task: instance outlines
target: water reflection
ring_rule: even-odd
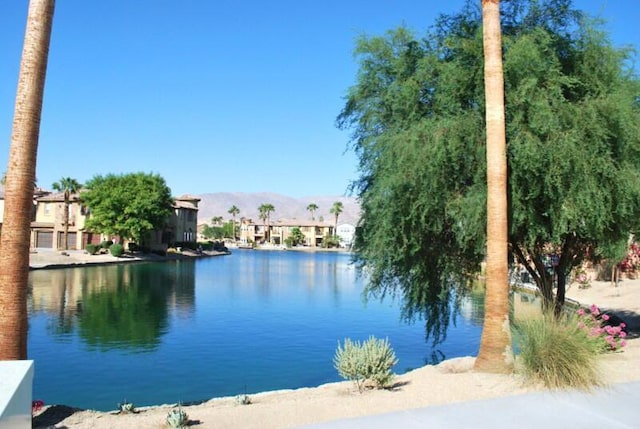
[[[52,336],[63,339],[75,331],[88,347],[97,349],[124,348],[138,350],[152,350],[159,345],[161,336],[166,333],[168,312],[171,307],[182,318],[191,317],[194,311],[195,295],[195,263],[191,261],[176,261],[175,263],[159,264],[128,264],[91,267],[80,269],[39,270],[30,273],[30,312],[33,316],[44,312],[48,317],[47,329]]]

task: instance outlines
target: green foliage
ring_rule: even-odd
[[[379,388],[387,388],[392,386],[394,375],[391,369],[398,361],[388,339],[378,339],[372,336],[368,340],[362,343],[347,338],[344,342],[344,348],[339,343],[334,358],[334,366],[343,378],[351,380],[355,382],[360,392],[362,392],[368,382]]]
[[[520,349],[519,362],[525,375],[533,381],[539,381],[549,388],[589,388],[601,384],[601,379],[597,365],[598,356],[602,348],[601,342],[579,326],[578,318],[571,316],[563,316],[558,318],[550,316],[523,321],[515,326],[515,337]]]
[[[113,257],[121,257],[124,253],[124,249],[122,245],[118,243],[114,243],[109,249],[109,251]]]
[[[302,243],[304,243],[305,237],[300,228],[296,227],[294,227],[291,231],[290,235],[285,239],[285,244],[289,247],[296,246]]]
[[[94,255],[98,252],[99,246],[96,245],[91,243],[88,243],[85,249],[89,254]]]
[[[339,237],[333,236],[329,234],[327,234],[323,237],[322,246],[324,248],[332,248],[339,247],[340,240]]]
[[[404,27],[387,32],[384,36],[360,37],[354,51],[360,63],[356,84],[349,89],[344,108],[336,120],[339,128],[352,130],[352,147],[359,159],[359,177],[351,186],[361,202],[361,214],[354,245],[356,263],[368,271],[367,295],[377,297],[399,292],[408,304],[428,318],[428,334],[433,326],[447,327],[447,315],[438,316],[440,300],[448,289],[478,272],[484,256],[486,237],[486,175],[482,24],[479,6],[469,3],[460,13],[441,17],[424,37],[417,37]],[[618,242],[638,227],[640,212],[640,80],[626,69],[629,51],[614,48],[597,26],[572,9],[570,0],[511,0],[502,2],[507,137],[510,247],[521,264],[535,262],[536,280],[545,300],[553,300],[552,275],[541,268],[548,253],[559,254],[558,289],[564,291],[564,280],[574,266],[596,255],[598,246],[606,241]]]
[[[113,241],[111,240],[105,240],[107,241],[103,241],[100,243],[100,247],[103,249],[107,249],[109,248],[113,245]]]
[[[89,216],[85,224],[85,228],[90,231],[119,236],[125,239],[130,239],[142,245],[146,233],[163,227],[172,212],[173,201],[170,190],[161,176],[153,174],[137,173],[118,175],[96,176],[86,184],[87,191],[81,195],[82,202],[88,208]]]
[[[166,419],[167,427],[174,428],[178,429],[187,427],[189,422],[189,418],[187,413],[180,407],[176,409],[175,408],[168,412]]]

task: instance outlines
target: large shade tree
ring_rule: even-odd
[[[0,360],[27,359],[27,292],[29,265],[30,224],[33,212],[33,197],[38,143],[47,63],[55,0],[30,0],[15,104],[13,125],[8,165],[5,178],[4,214],[0,244]]]
[[[417,38],[405,28],[389,31],[386,35],[359,38],[355,52],[360,64],[356,85],[350,88],[344,108],[338,118],[338,127],[352,130],[352,146],[359,158],[360,176],[352,185],[360,200],[362,213],[354,245],[357,263],[368,266],[369,282],[366,291],[375,296],[398,292],[404,297],[409,311],[419,309],[427,321],[428,333],[437,334],[447,325],[449,306],[445,302],[453,287],[477,272],[485,256],[486,230],[486,172],[482,20],[479,2],[472,2],[457,14],[440,17],[424,37]],[[597,257],[603,244],[626,240],[630,231],[636,230],[640,216],[640,88],[638,79],[628,68],[629,50],[613,47],[606,34],[591,20],[572,8],[570,0],[502,0],[502,25],[508,171],[509,244],[512,256],[527,268],[541,291],[547,308],[563,306],[566,275],[587,258]],[[558,294],[553,294],[553,275],[558,279]],[[553,253],[556,265],[547,263]]]
[[[86,191],[81,193],[81,202],[87,208],[89,215],[85,223],[85,230],[119,237],[124,240],[132,240],[143,246],[147,233],[163,228],[172,212],[174,200],[171,196],[171,192],[164,179],[159,175],[139,172],[120,175],[109,174],[105,176],[97,175],[85,184]]]

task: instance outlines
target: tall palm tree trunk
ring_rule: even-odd
[[[482,0],[483,20],[484,67],[486,108],[486,125],[487,143],[486,147],[487,167],[487,246],[485,315],[479,353],[475,363],[475,369],[487,372],[511,372],[513,367],[509,315],[508,252],[507,183],[506,142],[505,129],[504,92],[499,4],[499,0]]]
[[[0,241],[0,360],[27,359],[27,307],[26,303],[29,266],[30,226],[33,210],[33,198],[37,151],[46,70],[55,0],[30,0],[15,106],[14,118],[6,180],[5,194],[4,220]]]

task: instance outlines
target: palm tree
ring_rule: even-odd
[[[270,242],[269,226],[270,214],[271,212],[275,211],[275,207],[271,204],[266,203],[259,206],[258,211],[259,209],[259,216],[261,220],[265,223],[266,221],[265,234],[265,238],[266,242]]]
[[[221,216],[214,216],[211,221],[213,225],[220,225],[221,221],[222,223],[223,217]]]
[[[486,147],[487,169],[487,238],[485,315],[479,353],[475,363],[475,369],[482,371],[504,373],[511,372],[513,368],[509,319],[508,246],[507,195],[506,179],[507,173],[504,92],[499,0],[482,0],[485,90],[486,108],[486,128],[487,142]]]
[[[16,98],[10,149],[6,178],[3,229],[0,240],[0,360],[18,360],[27,358],[27,293],[29,266],[30,226],[33,210],[33,199],[38,141],[49,47],[55,0],[30,0]]]
[[[310,203],[306,208],[311,214],[312,218],[312,221],[315,220],[314,215],[315,211],[318,210],[319,207],[314,203]]]
[[[337,227],[339,215],[342,213],[343,209],[343,203],[339,201],[335,202],[334,201],[332,208],[331,208],[329,213],[334,214],[335,218],[334,231],[334,237],[338,236],[337,235]]]
[[[64,193],[64,250],[68,250],[68,236],[69,216],[70,196],[78,192],[82,186],[79,182],[74,179],[68,177],[66,178],[61,178],[59,182],[55,182],[52,186],[54,190]]]
[[[232,215],[233,221],[232,229],[233,233],[233,238],[235,242],[236,239],[236,235],[235,231],[236,223],[236,216],[240,213],[240,209],[238,208],[234,205],[232,205],[232,206],[228,211],[228,213]]]

